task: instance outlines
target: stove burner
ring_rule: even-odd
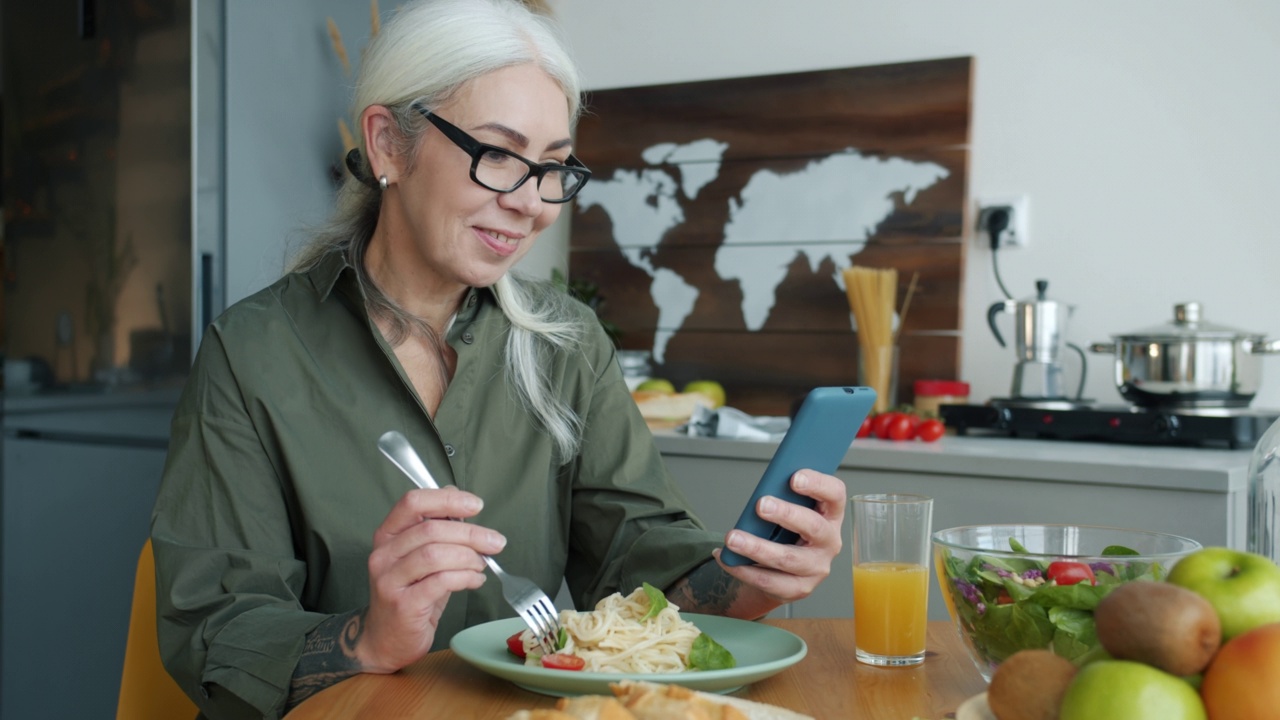
[[[998,398],[985,405],[942,405],[939,411],[943,421],[960,435],[975,433],[995,434],[1018,438],[1058,439],[1165,445],[1222,446],[1234,449],[1252,447],[1280,414],[1280,410],[1262,410],[1247,408],[1146,409],[1134,406],[1077,406],[1069,400],[1058,404],[1023,404]]]
[[[1075,400],[1067,398],[1037,398],[1014,397],[1010,398],[992,398],[989,402],[992,406],[1001,407],[1036,408],[1062,410],[1075,410],[1088,408],[1095,404],[1093,400]]]

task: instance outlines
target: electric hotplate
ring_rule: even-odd
[[[959,435],[974,434],[1000,435],[1009,437],[1113,442],[1137,444],[1203,446],[1237,449],[1253,447],[1274,421],[1280,417],[1280,410],[1241,408],[1187,408],[1148,409],[1125,405],[1097,405],[1014,403],[1001,403],[998,399],[986,404],[942,405],[939,410],[942,420]]]

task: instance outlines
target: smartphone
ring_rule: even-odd
[[[801,469],[809,469],[828,474],[834,473],[850,447],[863,421],[871,410],[876,398],[875,390],[867,387],[820,387],[814,389],[806,396],[735,525],[735,529],[775,542],[790,544],[800,539],[796,533],[758,517],[756,507],[761,498],[768,496],[812,508],[817,503],[814,499],[796,493],[789,485],[792,474]],[[753,564],[752,560],[733,552],[726,547],[721,552],[721,562],[730,566]]]

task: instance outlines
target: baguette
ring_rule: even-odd
[[[815,720],[811,717],[775,706],[734,697],[695,691],[679,686],[625,680],[609,686],[616,697],[586,696],[559,699],[556,710],[523,710],[509,716],[506,720]]]

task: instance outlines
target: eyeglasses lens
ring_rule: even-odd
[[[475,166],[475,176],[480,183],[491,189],[501,192],[509,192],[521,185],[532,172],[526,164],[512,155],[494,151],[488,151],[481,156]],[[548,170],[538,184],[540,197],[545,201],[556,202],[562,201],[573,196],[584,182],[584,175],[569,168]]]

